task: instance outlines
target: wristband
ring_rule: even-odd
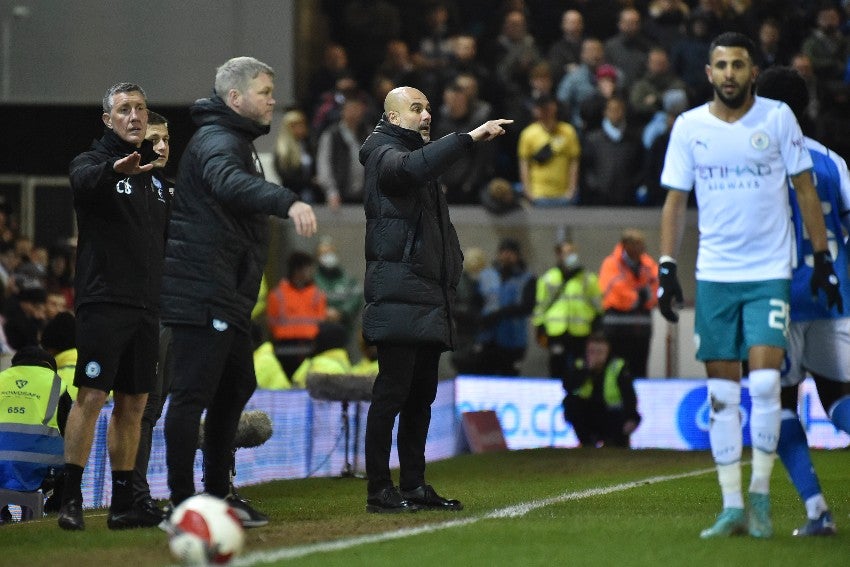
[[[664,262],[669,262],[675,264],[676,264],[676,260],[672,257],[667,255],[662,255],[659,259],[659,264],[666,263]]]

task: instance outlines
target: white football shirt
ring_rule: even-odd
[[[735,123],[728,123],[712,115],[707,104],[688,111],[678,117],[673,127],[661,177],[661,184],[669,189],[685,191],[695,190],[698,206],[700,240],[697,261],[696,278],[705,281],[736,282],[791,278],[791,227],[786,177],[811,169],[813,165],[800,128],[791,110],[785,103],[757,96],[751,109]]]

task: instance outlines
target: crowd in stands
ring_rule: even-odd
[[[516,120],[499,143],[478,149],[440,178],[450,204],[482,204],[496,214],[522,205],[660,206],[664,196],[658,179],[670,128],[678,113],[707,101],[712,92],[705,73],[708,43],[720,31],[740,31],[757,40],[759,68],[790,64],[805,77],[813,95],[806,131],[849,157],[850,143],[840,134],[850,120],[850,33],[848,1],[792,2],[785,0],[591,0],[539,1],[377,0],[321,3],[330,33],[321,64],[314,70],[304,96],[282,119],[275,163],[282,180],[310,203],[358,203],[362,186],[362,169],[357,160],[358,146],[381,116],[384,95],[395,86],[410,85],[424,92],[432,103],[434,137],[467,129],[497,115]],[[490,193],[503,189],[506,180],[514,193],[505,203]]]

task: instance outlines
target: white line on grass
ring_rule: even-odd
[[[683,473],[651,477],[646,479],[604,487],[564,493],[550,498],[535,500],[495,510],[486,514],[391,531],[305,545],[253,552],[236,559],[231,564],[237,567],[246,567],[283,560],[298,558],[317,553],[324,553],[346,549],[369,544],[377,543],[474,524],[482,520],[520,517],[540,508],[555,504],[609,494],[648,485],[702,475],[715,471],[714,467]]]

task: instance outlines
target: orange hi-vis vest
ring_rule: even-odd
[[[313,340],[318,333],[320,322],[326,319],[326,296],[314,283],[302,288],[297,288],[284,278],[277,287],[267,297],[267,308],[268,326],[273,340]]]

